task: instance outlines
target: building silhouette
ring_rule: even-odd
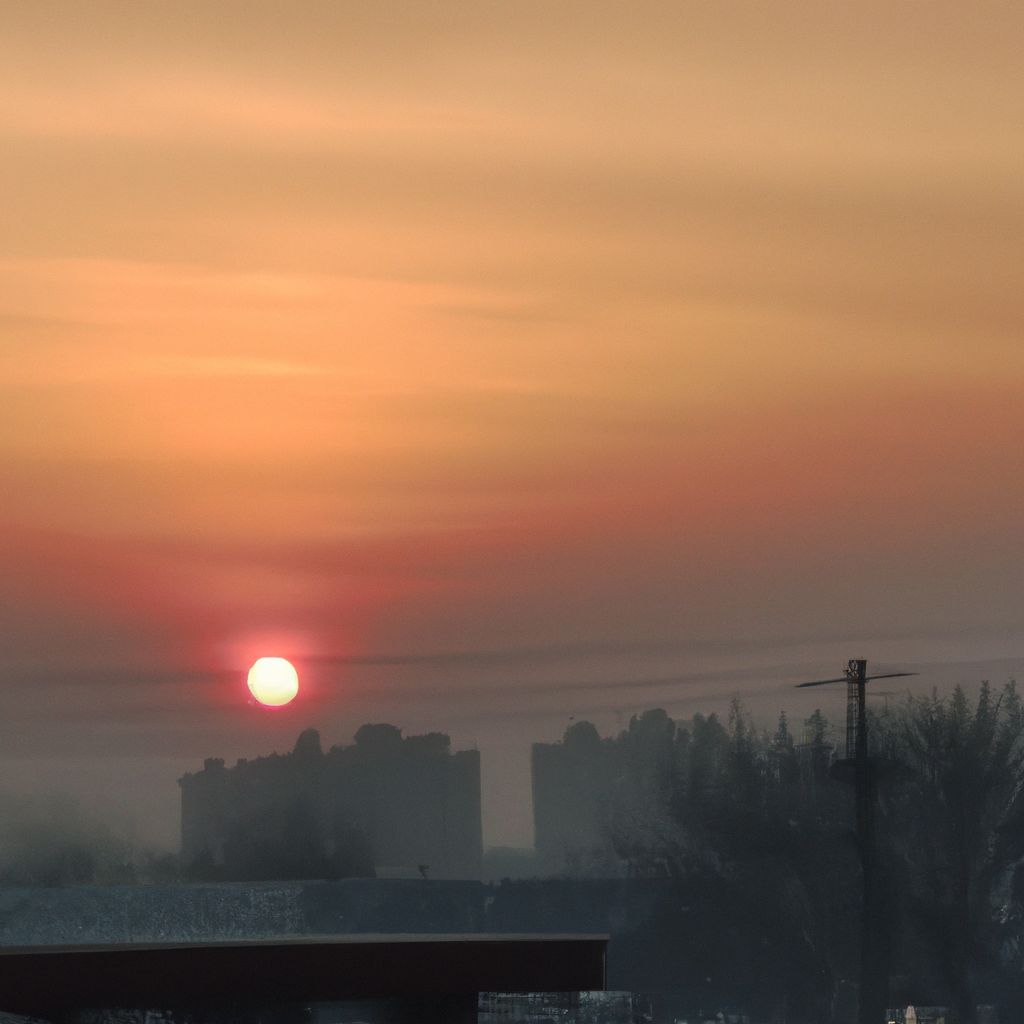
[[[580,721],[569,727],[559,743],[534,743],[531,762],[535,847],[540,867],[545,873],[604,876],[636,873],[641,859],[651,862],[653,846],[651,832],[666,822],[671,782],[676,775],[680,753],[676,725],[663,710],[657,709],[632,718],[628,729],[615,738],[602,738],[590,722]],[[650,862],[642,870],[650,870]]]
[[[479,754],[476,750],[452,752],[448,735],[437,733],[405,737],[391,724],[361,726],[353,744],[322,751],[319,734],[311,728],[300,735],[292,752],[239,761],[229,769],[222,759],[207,759],[202,770],[181,777],[181,851],[184,867],[197,875],[227,879],[341,877],[382,875],[477,880],[481,875],[482,843]]]
[[[715,714],[675,722],[661,709],[652,709],[632,717],[627,728],[615,736],[601,737],[591,722],[577,721],[566,730],[561,742],[532,745],[532,781],[535,847],[541,873],[577,877],[662,877],[696,852],[692,836],[735,826],[746,814],[758,818],[828,820],[845,815],[849,795],[830,778],[833,753],[827,720],[817,711],[807,720],[803,742],[795,744],[783,714],[774,737],[756,733],[736,702],[725,724]]]

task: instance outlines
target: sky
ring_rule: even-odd
[[[483,753],[486,842],[529,844],[529,742],[557,738],[574,715],[613,731],[646,706],[686,715],[742,697],[756,713],[812,710],[790,685],[865,656],[880,668],[920,668],[920,685],[1008,678],[1024,656],[1021,604],[1024,455],[1022,247],[1024,236],[1024,13],[1018,5],[922,2],[639,3],[40,3],[0,7],[0,724],[0,767],[9,786],[72,788],[101,797],[164,842],[175,842],[177,777],[207,756],[238,757],[288,748],[306,724],[343,743],[363,721],[389,720],[411,732],[440,729]],[[248,705],[244,669],[265,653],[293,658],[304,686],[287,710],[267,713]]]

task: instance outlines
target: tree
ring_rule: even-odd
[[[790,818],[796,813],[799,802],[801,773],[800,762],[794,741],[789,729],[786,713],[782,711],[779,716],[777,728],[771,743],[770,749],[773,762],[772,792],[773,804],[776,814],[783,814]]]
[[[1012,681],[995,698],[987,682],[982,685],[974,708],[960,686],[948,697],[909,698],[899,713],[877,721],[878,745],[897,758],[901,769],[885,793],[883,827],[889,838],[905,929],[904,967],[929,976],[928,983],[941,990],[963,1024],[973,1023],[979,994],[990,1000],[998,973],[1000,953],[1009,937],[1007,927],[1021,903],[1013,872],[1024,856],[1024,715]],[[927,949],[929,964],[909,963],[913,949]]]
[[[308,799],[298,796],[271,804],[234,824],[224,845],[224,862],[222,867],[213,869],[214,877],[234,881],[254,881],[272,879],[295,879],[369,877],[373,875],[371,847],[365,835],[340,816],[331,822],[325,822]]]
[[[0,794],[0,821],[4,822],[0,836],[0,885],[31,886],[60,886],[133,881],[134,875],[129,843],[115,836],[106,825],[82,809],[74,798],[64,794],[33,798]]]

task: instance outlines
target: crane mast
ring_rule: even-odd
[[[899,672],[868,676],[866,659],[850,659],[842,677],[799,684],[804,687],[847,682],[846,759],[838,765],[842,778],[853,781],[855,792],[855,826],[858,852],[862,870],[861,967],[858,1024],[877,1024],[884,1019],[888,993],[888,938],[886,930],[884,884],[880,876],[876,845],[875,811],[877,803],[877,785],[878,765],[869,755],[868,730],[866,711],[866,684],[869,680],[913,675],[917,673]]]

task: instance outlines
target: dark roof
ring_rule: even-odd
[[[114,1007],[164,1008],[225,1003],[274,1004],[366,998],[414,997],[487,991],[575,991],[604,989],[607,935],[507,935],[495,934],[412,935],[328,935],[324,936],[230,942],[21,947],[0,949],[0,1010],[45,1018],[75,1009]]]

